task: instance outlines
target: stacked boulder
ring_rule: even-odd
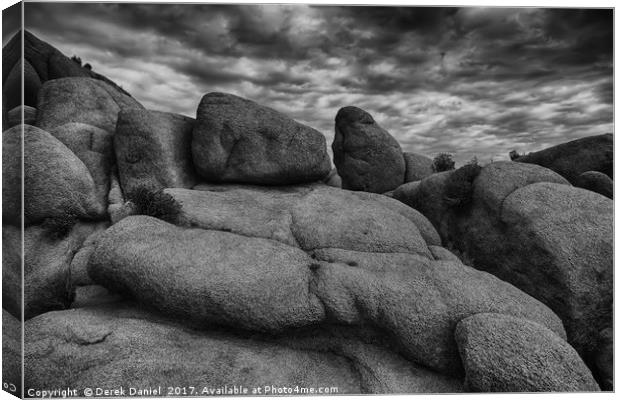
[[[112,143],[118,111],[125,108],[143,108],[140,104],[110,80],[85,68],[28,32],[24,32],[24,59],[21,58],[22,44],[20,31],[3,48],[3,100],[3,111],[9,126],[3,133],[3,298],[5,307],[14,317],[27,319],[46,311],[67,308],[72,303],[73,291],[70,275],[70,265],[75,254],[89,236],[107,227],[107,206],[114,161]],[[24,81],[24,103],[21,96],[22,70]],[[22,272],[25,284],[22,304]]]
[[[545,304],[507,282],[466,265],[443,246],[434,216],[377,193],[403,184],[408,166],[398,144],[363,111],[348,106],[337,114],[335,147],[343,149],[336,164],[344,189],[322,183],[333,178],[324,135],[276,111],[231,94],[211,93],[203,96],[195,118],[145,109],[134,100],[89,76],[47,80],[38,91],[36,126],[17,126],[4,132],[3,178],[11,190],[20,190],[18,143],[23,132],[26,149],[24,165],[27,200],[24,205],[26,282],[24,342],[25,392],[28,388],[71,387],[81,394],[85,388],[192,386],[203,396],[215,394],[197,384],[244,387],[256,395],[301,394],[310,389],[333,394],[384,393],[451,393],[469,391],[599,391],[591,372],[570,344],[561,319]],[[17,291],[22,256],[15,251],[20,239],[21,202],[8,190],[5,195],[3,238],[3,274],[13,278],[4,286],[8,343],[17,343],[14,326],[22,306]],[[358,179],[352,174],[374,155],[360,150],[376,139],[390,145],[377,150],[383,163],[373,174],[390,164],[398,177],[386,187],[375,177]],[[346,190],[351,184],[364,191]],[[19,365],[14,356],[7,365]]]
[[[332,145],[334,160],[341,183],[342,189],[380,193],[390,192],[406,182],[417,181],[433,173],[432,160],[427,157],[413,153],[403,153],[399,143],[384,129],[376,122],[368,112],[356,107],[348,106],[339,110],[336,116],[334,141]]]
[[[215,182],[235,182],[266,185],[282,185],[316,181],[325,177],[330,171],[331,167],[324,136],[319,132],[295,121],[276,111],[253,102],[233,95],[221,93],[209,93],[202,98],[197,111],[197,122],[194,128],[192,142],[193,161],[197,171],[205,180]]]
[[[599,378],[607,373],[595,363],[604,341],[601,336],[612,324],[613,278],[613,201],[596,193],[571,186],[569,182],[557,173],[537,165],[511,162],[495,162],[480,168],[464,167],[459,170],[435,174],[418,183],[403,185],[395,191],[394,197],[421,212],[434,224],[445,244],[459,254],[464,261],[478,269],[490,272],[545,303],[560,316],[567,330],[568,341],[581,355]]]

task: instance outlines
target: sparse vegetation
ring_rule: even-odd
[[[433,163],[433,168],[434,172],[442,172],[455,169],[455,163],[453,159],[451,154],[447,153],[440,153],[434,158]]]
[[[479,175],[481,168],[478,164],[477,160],[475,157],[467,164],[453,172],[448,179],[444,191],[444,202],[451,207],[461,209],[470,204],[473,192],[473,183],[476,177]]]
[[[128,193],[127,197],[135,206],[136,214],[151,216],[177,225],[181,221],[182,207],[172,196],[162,191],[162,189],[154,190],[147,187],[141,186]]]
[[[71,58],[71,60],[75,62],[76,63],[81,66],[82,65],[82,61],[81,58],[75,55],[74,54]]]
[[[509,154],[510,159],[513,161],[517,159],[523,155],[519,154],[516,150],[511,150]]]

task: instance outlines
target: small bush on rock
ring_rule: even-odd
[[[140,186],[127,195],[128,199],[133,203],[137,214],[151,216],[175,224],[181,223],[181,213],[182,206],[170,195],[162,191],[162,189],[156,190],[149,189],[148,187]]]
[[[478,164],[477,159],[474,158],[472,161],[453,172],[446,182],[443,199],[448,206],[456,208],[462,208],[467,206],[471,201],[473,190],[473,183],[476,177],[479,175],[481,168]]]
[[[511,150],[509,154],[510,159],[513,161],[517,159],[523,155],[521,154],[520,154],[515,150]]]
[[[451,154],[447,153],[441,153],[435,157],[433,161],[433,168],[434,172],[441,172],[455,169],[455,163],[453,159]]]

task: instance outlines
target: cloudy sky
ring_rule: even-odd
[[[230,92],[278,110],[323,132],[331,146],[335,114],[341,106],[356,105],[371,113],[377,122],[398,139],[404,150],[433,156],[440,152],[452,152],[459,163],[476,156],[482,161],[506,159],[509,150],[531,151],[584,136],[613,132],[613,18],[611,10],[500,8],[351,7],[292,5],[253,6],[249,5],[82,4],[26,3],[26,28],[70,56],[75,54],[121,85],[148,108],[193,115],[203,94],[214,91]]]

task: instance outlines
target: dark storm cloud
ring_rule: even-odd
[[[26,3],[26,27],[67,54],[75,54],[121,84],[148,107],[193,115],[201,96],[208,91],[226,91],[250,98],[279,110],[322,131],[330,141],[333,136],[333,119],[339,107],[354,104],[367,110],[399,140],[405,150],[433,155],[442,151],[457,152],[456,158],[462,162],[476,155],[481,159],[505,157],[510,150],[529,151],[583,136],[611,131],[613,90],[613,14],[611,10],[409,7],[293,6],[77,3]]]

